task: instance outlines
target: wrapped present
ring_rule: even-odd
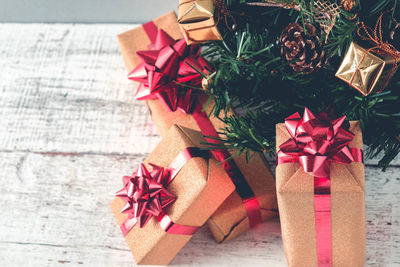
[[[352,42],[338,70],[335,75],[347,83],[352,87],[356,89],[365,96],[370,94],[373,92],[377,93],[382,91],[386,86],[396,71],[398,62],[399,62],[400,58],[393,58],[390,54],[386,53],[381,50],[373,50],[367,49],[353,42]]]
[[[246,198],[242,192],[235,191],[221,206],[213,215],[208,222],[210,228],[216,241],[221,242],[229,240],[238,236],[259,223],[273,218],[277,216],[277,203],[276,196],[275,179],[269,168],[264,156],[260,153],[256,153],[248,163],[244,154],[234,157],[233,160],[228,160],[239,170],[235,170],[242,181],[250,187],[250,195],[259,201],[256,205],[256,214],[252,216],[250,211],[251,207],[246,206]],[[211,111],[213,104],[212,102],[206,105],[209,96],[203,95],[198,95],[196,106],[193,114],[186,114],[178,110],[174,112],[169,111],[160,100],[151,100],[147,102],[154,123],[163,137],[174,122],[189,128],[202,131],[205,136],[212,136],[219,137],[215,129],[220,129],[225,126],[223,122],[217,118],[207,116]],[[230,151],[230,154],[218,158],[221,162],[236,151]],[[206,140],[211,143],[217,140],[208,139]],[[205,105],[205,111],[200,112]],[[233,114],[232,110],[227,114]],[[225,168],[230,169],[229,165]],[[232,174],[233,178],[237,175]]]
[[[214,17],[215,7],[213,0],[180,0],[178,7],[178,22],[186,41],[189,44],[202,43],[214,40],[222,40],[222,37],[218,30],[216,21]]]
[[[166,136],[132,176],[124,176],[123,181],[123,188],[117,192],[115,199],[111,202],[111,208],[131,250],[138,264],[146,264],[167,265],[190,239],[197,229],[203,225],[206,221],[232,192],[235,188],[225,171],[217,163],[214,159],[208,157],[209,152],[198,148],[195,144],[201,142],[203,137],[199,132],[175,125],[170,130]]]
[[[285,123],[277,124],[276,132],[278,156],[276,173],[277,193],[281,224],[283,244],[289,266],[364,266],[365,248],[365,178],[362,154],[363,143],[359,123],[354,121],[348,124],[343,117],[331,121],[325,113],[316,116],[306,109],[302,118],[298,113],[286,118]]]
[[[139,82],[140,84],[136,93],[136,99],[146,100],[154,121],[161,135],[165,135],[174,123],[178,123],[192,129],[199,130],[206,136],[218,137],[217,130],[225,125],[218,119],[206,115],[210,113],[213,103],[206,107],[205,111],[202,110],[209,97],[201,90],[197,90],[183,85],[188,83],[194,87],[201,87],[202,78],[199,72],[208,73],[208,63],[200,57],[196,46],[188,46],[181,40],[176,41],[159,28],[154,39],[158,40],[153,45],[151,50],[141,51],[137,53],[143,61],[129,74],[129,78]],[[226,162],[223,166],[231,175],[232,180],[236,181],[237,190],[223,206],[215,213],[210,221],[210,225],[215,237],[218,242],[232,238],[264,220],[276,216],[277,207],[274,178],[261,154],[257,154],[250,163],[246,162],[245,156],[239,156],[232,160],[225,160],[231,156],[227,151],[213,151],[217,160]],[[133,62],[133,57],[122,50],[125,62]],[[213,139],[208,139],[209,142],[217,142]],[[128,42],[122,45],[128,47]]]
[[[166,14],[138,27],[132,29],[117,36],[121,52],[124,56],[124,62],[128,70],[133,70],[141,61],[136,54],[137,51],[146,50],[156,41],[155,38],[157,30],[160,27],[174,39],[179,39],[183,37],[180,31],[178,26],[176,14],[174,12],[170,12]]]
[[[245,193],[240,192],[240,189],[233,193],[213,215],[209,220],[208,224],[217,242],[221,242],[229,240],[239,235],[261,222],[277,216],[277,204],[276,197],[275,180],[262,154],[256,153],[248,163],[245,154],[237,156],[227,162],[232,164],[236,170],[232,175],[234,180],[237,175],[246,184],[250,193],[251,197],[257,199],[256,210],[255,214],[251,215],[251,207],[247,206]],[[199,95],[196,103],[195,112],[191,114],[185,114],[179,111],[171,112],[158,100],[152,100],[147,102],[152,115],[152,118],[162,136],[165,134],[174,122],[178,122],[182,125],[189,128],[202,131],[205,136],[210,136],[219,137],[215,130],[225,127],[224,123],[220,120],[214,117],[208,117],[207,114],[212,110],[212,103],[206,106],[205,111],[201,111],[209,98],[205,95]],[[223,161],[236,151],[232,151],[227,155],[217,156],[219,161]],[[207,138],[207,141],[211,143],[217,141],[212,139]],[[224,166],[228,171],[232,167],[228,166]],[[232,111],[227,114],[232,114]]]
[[[400,52],[392,45],[382,40],[382,33],[376,31],[381,28],[382,16],[381,15],[378,20],[374,30],[362,23],[358,31],[360,38],[366,42],[368,41],[368,49],[354,42],[352,42],[335,76],[341,79],[357,90],[365,96],[370,95],[368,94],[382,92],[388,84],[396,71],[400,60]]]

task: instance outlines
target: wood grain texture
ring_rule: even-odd
[[[0,184],[0,266],[55,266],[63,264],[70,266],[135,266],[133,258],[109,209],[109,204],[116,190],[120,189],[122,175],[131,173],[139,162],[144,159],[160,139],[144,105],[133,100],[133,85],[128,82],[115,37],[119,33],[129,29],[131,25],[96,25],[0,24],[0,62],[1,66],[0,79]],[[376,161],[369,161],[366,169],[367,239],[367,266],[400,266],[400,165],[398,160],[384,173],[375,167]],[[279,222],[275,220],[261,225],[236,239],[221,245],[215,243],[206,227],[201,229],[175,259],[172,264],[178,266],[285,266],[286,262],[281,243]]]

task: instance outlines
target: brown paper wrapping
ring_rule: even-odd
[[[275,180],[262,154],[257,154],[252,158],[250,162],[247,162],[244,154],[234,157],[234,160],[258,199],[261,209],[263,220],[267,220],[277,216],[277,204],[276,197]],[[217,242],[222,242],[233,238],[248,230],[250,227],[247,215],[246,210],[239,195],[235,191],[211,217],[208,223],[214,237]],[[173,123],[179,122],[183,126],[200,131],[200,129],[192,116],[183,113],[179,111],[169,112],[160,100],[149,100],[148,104],[154,123],[163,137]],[[209,117],[217,131],[225,126],[220,120],[214,117]],[[204,106],[208,97],[204,95],[199,97],[200,103]],[[213,103],[210,103],[204,111],[208,114],[211,110]]]
[[[191,226],[202,226],[206,221],[222,203],[234,190],[234,186],[225,172],[217,163],[214,159],[193,158],[187,162],[173,181],[168,185],[167,190],[176,196],[176,201],[166,208],[166,212],[170,217],[174,223]],[[167,265],[190,239],[192,236],[168,234],[161,228],[157,220],[152,218],[144,228],[140,228],[136,226],[126,235],[126,240],[136,260],[137,264],[148,264]],[[151,169],[149,162],[166,168],[185,147],[193,147],[203,139],[201,133],[184,127],[175,125],[170,130],[166,136],[144,162],[147,168]],[[119,198],[115,198],[111,204],[111,208],[120,226],[128,215],[120,213],[125,203]]]
[[[126,67],[129,71],[133,70],[139,63],[140,65],[140,60],[136,54],[137,51],[148,50],[148,46],[152,43],[151,42],[142,26],[139,26],[132,29],[117,36],[120,48]],[[172,11],[164,15],[153,20],[154,24],[159,28],[161,28],[173,38],[177,40],[183,38],[178,26],[176,14]]]
[[[305,173],[298,163],[285,163],[277,166],[276,173],[277,192],[281,224],[283,244],[289,266],[306,267],[318,266],[317,261],[314,204],[314,177]],[[364,164],[357,162],[347,165],[331,163],[331,199],[332,247],[333,267],[353,266],[351,267],[364,266],[365,248],[365,202],[364,197],[365,187]],[[350,122],[350,131],[356,135],[349,146],[356,148],[363,148],[361,129],[358,122]],[[282,122],[276,126],[277,149],[283,143],[291,137]]]
[[[213,0],[180,0],[178,7],[178,22],[186,41],[189,44],[202,43],[214,40],[222,40],[222,37],[218,30],[214,16],[215,7]]]
[[[378,92],[384,89],[384,87],[392,77],[398,67],[393,64],[397,64],[393,57],[384,52],[379,55],[373,52],[369,52],[364,48],[356,43],[352,42],[335,76],[341,79],[360,92],[365,96],[373,92]],[[355,74],[353,81],[351,81],[354,74]]]
[[[277,216],[277,208],[275,180],[265,161],[263,155],[258,154],[252,158],[251,163],[247,163],[244,155],[235,157],[234,160],[243,174],[260,202],[262,216],[264,220]],[[238,194],[234,192],[215,213],[209,221],[209,226],[217,242],[231,239],[246,231],[250,226],[248,220],[246,211]],[[185,114],[179,110],[174,112],[169,111],[159,99],[146,101],[154,122],[161,136],[165,136],[172,125],[178,123],[188,128],[200,130],[192,116]],[[138,42],[135,38],[134,29],[118,36],[119,44],[121,48],[121,52],[128,70],[128,71],[137,66],[138,62],[136,56],[134,46],[138,50],[148,46],[149,39],[145,45],[134,44]],[[211,117],[212,123],[217,130],[224,127],[223,123],[218,119]],[[207,102],[208,97],[202,94],[197,100],[203,105]],[[213,104],[211,102],[206,111],[208,115]],[[174,13],[170,13],[164,16],[172,17]],[[177,34],[177,28],[176,27],[172,34]],[[157,25],[159,18],[154,21]],[[144,35],[143,29],[139,28]],[[126,48],[133,48],[129,50]]]

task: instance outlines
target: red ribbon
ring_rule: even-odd
[[[195,90],[187,87],[189,86],[193,87],[201,85],[202,78],[200,73],[208,73],[207,69],[210,69],[208,62],[200,56],[200,48],[197,46],[188,46],[183,39],[176,41],[161,29],[157,29],[154,23],[145,23],[144,28],[149,37],[152,42],[151,49],[144,51],[138,51],[137,54],[142,61],[135,69],[128,74],[128,78],[140,82],[135,98],[139,100],[144,100],[158,98],[172,111],[179,109],[185,113],[191,113],[194,106],[195,98]]]
[[[316,116],[309,110],[306,107],[302,118],[298,112],[286,118],[285,124],[291,138],[279,146],[280,150],[278,151],[277,164],[293,162],[298,162],[305,172],[314,176],[314,201],[316,236],[317,255],[318,259],[318,266],[332,266],[332,245],[331,222],[331,202],[330,179],[330,163],[334,162],[342,164],[349,164],[352,162],[363,162],[362,150],[348,146],[354,137],[353,134],[344,128],[345,116],[339,118],[334,120],[329,119],[327,113],[322,113]]]
[[[147,81],[152,77],[152,73],[148,72],[148,75],[142,75],[142,80],[136,79],[141,82],[142,88],[138,88],[137,99],[141,100],[156,96],[164,102],[171,111],[177,110],[171,103],[177,103],[177,108],[186,113],[191,113],[205,138],[210,143],[216,144],[220,143],[218,134],[215,128],[206,113],[202,110],[202,106],[194,101],[192,90],[180,86],[176,87],[176,83],[167,82],[163,83],[160,82],[156,83]],[[174,69],[178,64],[173,65],[172,63],[183,59],[180,64],[177,72],[173,71],[169,73],[175,73],[175,76],[171,75],[164,79],[156,79],[160,81],[171,81],[175,80],[186,83],[197,84],[201,83],[201,77],[187,63],[199,70],[206,70],[209,66],[206,60],[198,56],[199,52],[198,47],[192,45],[189,49],[184,40],[174,41],[170,38],[168,39],[166,35],[162,30],[158,30],[154,23],[150,22],[145,24],[144,28],[150,40],[159,40],[163,39],[165,41],[156,41],[153,45],[156,50],[163,49],[166,47],[172,47],[174,51],[181,51],[173,46],[182,47],[189,51],[195,51],[194,55],[189,52],[189,56],[185,58],[180,56],[169,56],[169,62]],[[246,209],[249,220],[250,227],[253,227],[262,222],[262,217],[259,202],[250,186],[231,157],[228,151],[220,149],[212,150],[213,155],[220,163],[229,176],[236,187],[237,192],[241,198]],[[155,90],[148,87],[146,97],[141,97],[144,88],[152,83]],[[133,72],[142,68],[143,63],[136,68]],[[159,93],[167,92],[168,97]],[[160,55],[167,52],[156,52]],[[152,68],[161,71],[163,68]],[[157,31],[157,38],[153,37]],[[175,90],[179,91],[177,94]],[[170,69],[169,67],[164,69]],[[161,90],[157,86],[162,88]]]
[[[246,209],[249,220],[250,227],[253,227],[262,222],[262,218],[260,210],[259,202],[251,188],[235,163],[231,158],[231,156],[227,150],[215,149],[211,151],[214,157],[220,162],[222,166],[225,170],[236,187],[236,191],[242,199],[244,205]],[[220,144],[219,136],[215,128],[207,115],[202,109],[201,105],[197,105],[192,115],[199,127],[202,133],[205,137],[206,141],[212,144]]]
[[[140,164],[138,170],[131,176],[123,176],[124,187],[115,194],[126,202],[120,213],[128,213],[127,219],[121,224],[121,229],[125,237],[135,225],[139,224],[140,228],[144,227],[153,216],[155,216],[163,230],[171,234],[188,235],[193,235],[199,227],[181,225],[175,224],[165,212],[165,208],[175,201],[175,196],[167,191],[166,187],[174,179],[185,164],[191,159],[195,157],[207,157],[207,153],[197,148],[191,147],[184,149],[173,161],[167,169],[153,164],[149,164],[153,167],[153,171],[148,171],[144,164]]]

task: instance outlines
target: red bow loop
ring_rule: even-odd
[[[190,113],[193,109],[195,96],[194,95],[194,90],[187,88],[189,84],[189,87],[201,85],[202,78],[200,73],[208,74],[210,68],[209,64],[204,58],[200,57],[200,50],[198,46],[188,46],[183,38],[176,41],[160,28],[157,33],[156,42],[151,46],[151,50],[142,51],[138,51],[137,54],[142,61],[135,69],[128,74],[128,78],[139,82],[140,84],[135,96],[136,100],[145,100],[158,98],[166,105],[169,110],[174,111],[178,109],[186,113]]]
[[[163,168],[152,164],[153,168],[151,172],[148,171],[144,164],[140,164],[138,170],[131,176],[124,176],[123,179],[124,187],[116,193],[116,196],[127,202],[121,211],[123,213],[128,213],[128,217],[130,220],[130,224],[134,226],[137,222],[141,228],[145,226],[152,216],[159,216],[164,210],[168,206],[176,199],[174,195],[169,192],[165,188],[170,179],[170,173]]]
[[[280,163],[285,162],[299,162],[305,172],[317,177],[329,177],[330,162],[334,162],[344,164],[349,164],[355,160],[348,145],[355,136],[344,128],[345,116],[333,120],[328,117],[326,112],[316,115],[306,108],[302,118],[298,112],[290,116],[285,120],[285,124],[291,138],[279,146],[278,159]]]

